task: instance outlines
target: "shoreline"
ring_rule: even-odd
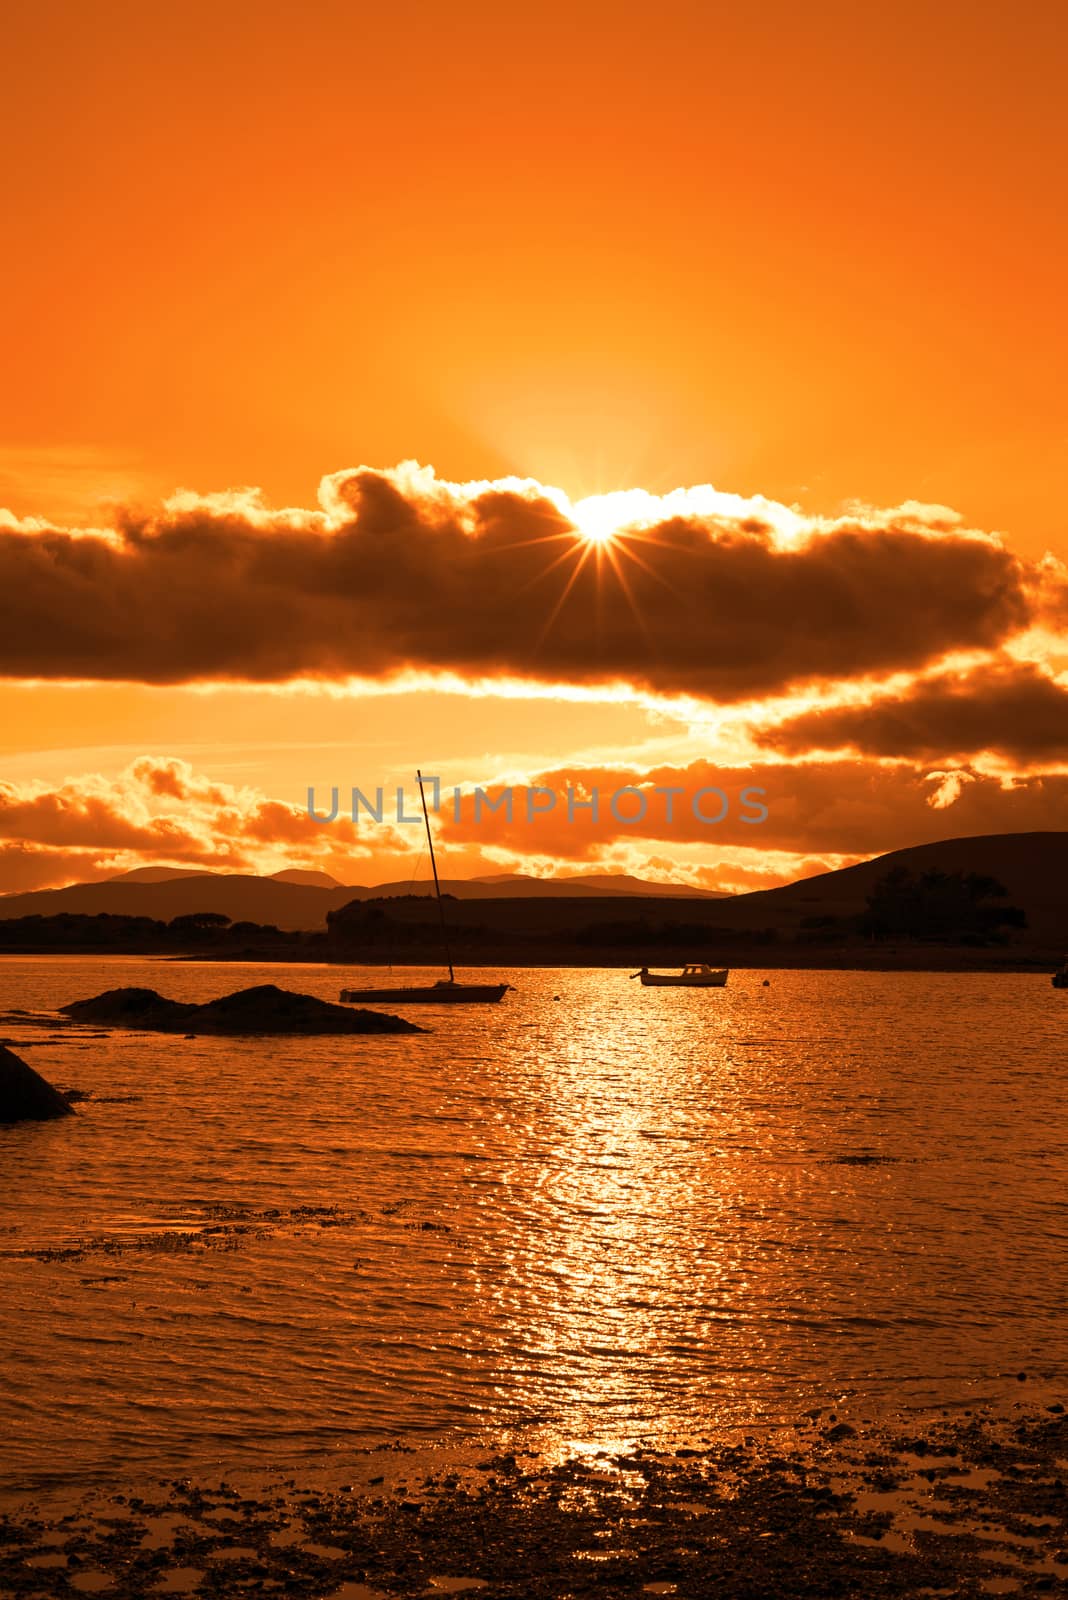
[[[845,1422],[834,1409],[815,1408],[790,1429],[759,1437],[739,1431],[670,1448],[632,1440],[611,1450],[563,1444],[555,1453],[488,1446],[416,1446],[399,1440],[351,1451],[324,1477],[286,1469],[254,1485],[205,1477],[138,1482],[78,1496],[59,1493],[0,1497],[0,1593],[18,1599],[94,1592],[129,1600],[148,1594],[288,1596],[375,1600],[396,1596],[469,1593],[490,1600],[653,1594],[745,1600],[884,1595],[1068,1594],[1068,1414],[1059,1400],[1038,1408],[1033,1401],[1005,1406]]]
[[[574,950],[537,957],[528,950],[511,954],[504,948],[491,963],[468,952],[454,958],[455,971],[466,973],[517,970],[633,971],[644,964],[657,971],[676,971],[690,958],[737,972],[788,972],[825,971],[1020,974],[1051,978],[1064,959],[1038,951],[1032,954],[989,952],[951,948],[941,952],[892,949],[875,952],[852,948],[821,952],[762,949],[754,954],[750,946],[744,954],[721,949],[692,956],[662,952],[647,959],[605,950],[577,960]],[[0,948],[0,959],[25,960],[71,959],[157,962],[161,964],[198,964],[321,967],[340,970],[438,970],[442,964],[435,959],[406,956],[378,960],[352,956],[331,959],[318,952],[246,950],[183,951],[68,948],[64,949]]]

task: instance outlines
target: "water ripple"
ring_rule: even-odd
[[[1068,1295],[1064,1179],[1068,1157],[1068,1087],[1061,1069],[1064,1006],[1040,977],[835,973],[737,973],[717,992],[636,991],[620,972],[504,972],[516,991],[499,1007],[442,1010],[425,1036],[277,1041],[34,1034],[33,1062],[54,1081],[86,1091],[77,1123],[0,1130],[0,1338],[9,1354],[0,1408],[6,1479],[64,1469],[88,1476],[116,1459],[175,1470],[209,1459],[311,1458],[343,1441],[546,1423],[568,1436],[622,1437],[652,1427],[696,1435],[718,1423],[778,1415],[851,1386],[927,1404],[964,1396],[1021,1368],[1066,1376],[1062,1318]],[[335,998],[344,977],[334,970],[2,958],[8,1004],[38,1012],[116,984],[139,983],[197,1001],[262,980]]]

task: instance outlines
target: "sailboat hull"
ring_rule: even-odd
[[[474,984],[450,983],[446,981],[434,985],[368,989],[343,989],[340,994],[341,1001],[358,1003],[419,1004],[462,1004],[499,1002],[511,986],[506,983],[478,985]]]

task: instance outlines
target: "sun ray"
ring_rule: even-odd
[[[516,595],[526,592],[547,577],[558,567],[571,558],[575,558],[580,565],[589,554],[590,546],[584,548],[576,544],[575,538],[569,538],[568,547],[558,556],[516,589]]]
[[[486,553],[492,555],[509,554],[517,550],[546,544],[564,542],[571,548],[574,544],[575,534],[573,530],[563,530],[557,533],[539,535],[526,539],[514,540],[487,548]]]
[[[649,577],[666,589],[676,598],[682,598],[682,592],[650,564],[629,547],[629,540],[621,537],[613,543],[613,549],[637,565]],[[649,544],[656,544],[654,540],[644,540]]]
[[[593,545],[587,544],[579,549],[575,567],[551,611],[537,639],[535,650],[540,650],[563,607],[583,568],[587,563],[593,551]]]
[[[605,565],[609,566],[631,613],[648,644],[652,643],[648,627],[641,613],[632,589],[620,565],[619,557],[623,552],[623,543],[621,538],[614,538],[604,543],[594,545],[598,570],[598,589],[602,584]]]

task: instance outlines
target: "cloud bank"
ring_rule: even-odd
[[[1068,774],[1045,774],[1006,783],[970,767],[938,768],[908,762],[880,763],[860,758],[724,767],[705,761],[652,767],[562,766],[528,774],[528,783],[557,796],[556,805],[528,819],[521,804],[510,819],[485,807],[476,819],[472,793],[465,793],[457,820],[447,789],[437,824],[451,870],[463,876],[485,871],[625,871],[735,890],[763,887],[907,845],[972,834],[1039,831],[1061,827],[1068,802]],[[269,873],[291,865],[323,869],[343,882],[373,883],[428,875],[421,828],[346,818],[344,803],[336,823],[318,824],[308,818],[306,806],[213,780],[178,759],[145,756],[112,778],[88,774],[57,785],[0,783],[0,893],[102,878],[141,865],[169,864],[208,871]],[[626,787],[640,790],[649,800],[641,823],[621,822],[607,798]],[[569,823],[565,796],[569,787],[586,798],[596,789],[602,797],[598,816],[581,807]],[[741,791],[762,788],[767,820],[746,823]],[[728,800],[721,822],[701,821],[721,810],[710,791],[719,789]],[[634,817],[640,810],[629,796],[618,812]],[[677,792],[669,814],[662,792],[667,788]],[[690,800],[703,790],[697,815]]]
[[[163,864],[223,873],[268,873],[290,866],[308,866],[334,873],[342,881],[352,881],[376,853],[389,860],[409,850],[408,831],[383,826],[372,840],[343,821],[327,831],[315,825],[302,805],[273,798],[257,790],[221,783],[195,771],[186,761],[145,755],[111,778],[89,773],[57,785],[0,782],[0,893],[99,879],[143,865]]]
[[[410,464],[387,473],[364,468],[324,478],[315,510],[269,510],[254,491],[204,497],[180,493],[152,515],[126,510],[112,529],[92,533],[0,518],[0,674],[9,678],[125,680],[154,684],[389,677],[409,670],[590,685],[626,682],[662,694],[687,693],[727,703],[810,684],[924,668],[953,651],[991,651],[1033,620],[1038,575],[991,537],[965,530],[943,509],[911,506],[823,521],[769,503],[692,489],[659,500],[647,495],[613,497],[620,503],[572,506],[561,492],[525,480],[450,486]],[[583,537],[622,518],[634,519],[606,544]]]
[[[722,849],[868,857],[901,847],[965,835],[1049,830],[1062,826],[1068,795],[1068,774],[1043,774],[1010,783],[967,767],[947,770],[908,762],[878,763],[860,758],[725,766],[703,761],[645,769],[614,767],[559,767],[540,772],[529,781],[558,796],[557,804],[528,822],[518,806],[510,824],[504,814],[484,808],[477,825],[469,799],[458,822],[444,810],[441,823],[444,840],[460,843],[477,837],[483,845],[507,846],[563,861],[588,862],[622,842],[642,840],[647,846],[705,846],[711,856]],[[596,820],[587,807],[568,819],[566,790],[606,797],[628,785],[647,796],[644,820],[627,826],[602,800]],[[768,816],[760,823],[747,822],[742,792],[760,788]],[[706,818],[724,810],[722,822],[708,823],[695,814],[692,796],[717,789],[724,793],[726,805],[716,804],[710,792],[697,808]],[[678,791],[669,821],[661,790]],[[638,805],[629,799],[619,810],[637,815]]]

